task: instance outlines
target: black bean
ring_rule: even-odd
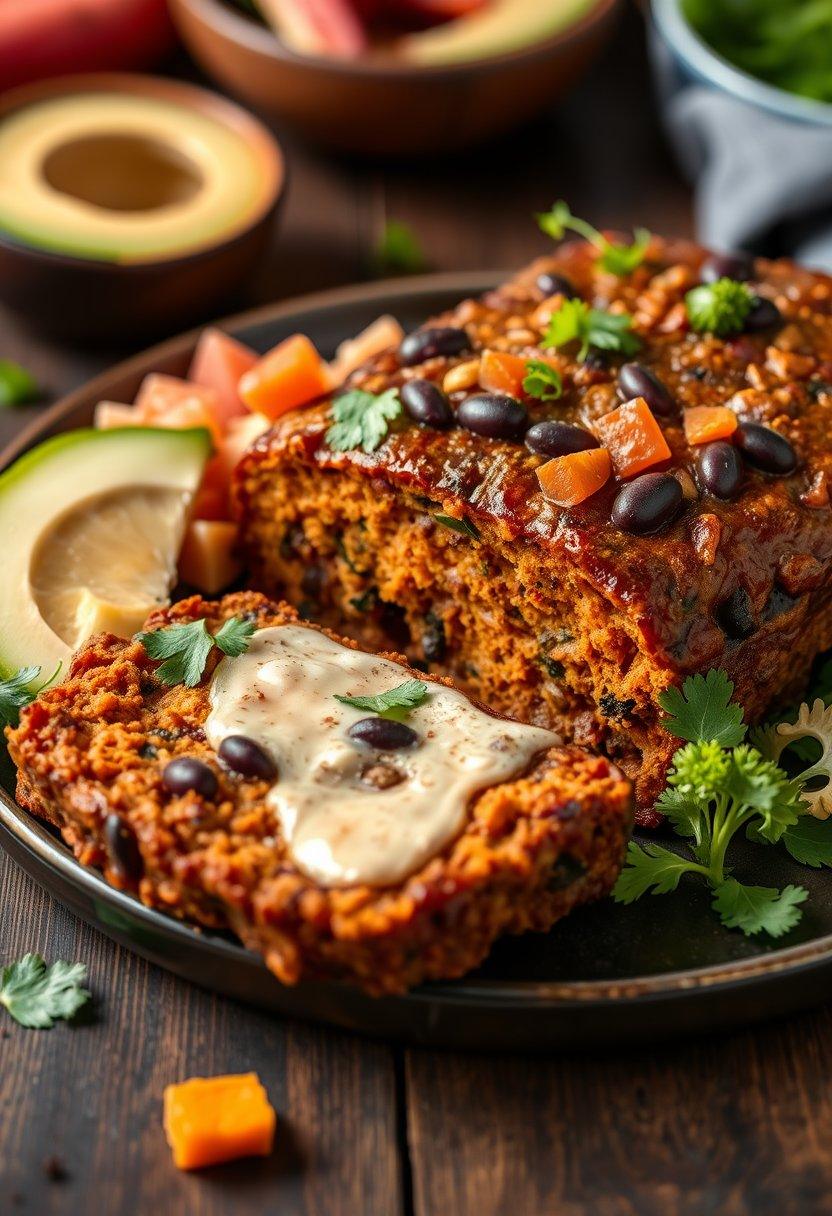
[[[698,479],[702,488],[715,497],[725,500],[735,499],[741,488],[743,475],[742,460],[736,448],[730,443],[723,441],[717,441],[704,446],[698,455],[697,466]]]
[[[477,434],[495,439],[520,440],[527,425],[527,414],[523,405],[511,396],[499,394],[478,394],[465,399],[457,408],[457,420],[460,425]]]
[[[106,818],[104,828],[104,839],[111,866],[120,878],[126,881],[136,883],[144,874],[144,864],[136,836],[131,826],[113,811]]]
[[[783,317],[776,305],[771,301],[762,297],[756,297],[754,305],[743,323],[743,331],[748,332],[761,332],[773,329],[783,324]]]
[[[218,749],[218,756],[229,768],[243,776],[265,780],[273,780],[277,774],[276,765],[268,754],[253,740],[243,735],[230,735],[223,739]]]
[[[618,393],[622,400],[627,401],[641,396],[655,415],[666,417],[675,412],[676,405],[673,397],[666,387],[652,371],[638,363],[632,362],[621,365],[618,378]]]
[[[717,621],[729,639],[735,641],[747,638],[754,632],[755,625],[750,598],[744,588],[737,588],[718,608],[716,614]]]
[[[414,746],[419,740],[418,734],[404,723],[380,717],[368,717],[355,723],[348,729],[347,734],[350,739],[382,752],[397,750]]]
[[[404,338],[399,349],[399,358],[404,366],[412,366],[437,356],[454,356],[470,349],[470,340],[466,332],[462,329],[451,327],[427,327],[413,332]]]
[[[183,757],[172,760],[165,768],[162,775],[163,784],[171,793],[180,795],[193,791],[208,801],[215,797],[218,787],[217,777],[209,765],[190,757]]]
[[[583,362],[583,366],[589,370],[594,371],[602,371],[607,369],[609,365],[609,356],[605,351],[593,348],[589,352]]]
[[[400,398],[408,414],[420,424],[437,429],[447,429],[453,425],[454,417],[447,396],[438,385],[424,379],[417,379],[406,382],[400,389]]]
[[[550,420],[536,423],[525,434],[525,445],[531,452],[550,457],[556,457],[596,448],[600,445],[590,432],[581,427],[561,421]]]
[[[623,531],[639,535],[654,533],[670,523],[680,511],[684,500],[683,492],[678,480],[668,473],[646,473],[636,478],[621,489],[615,499],[612,509],[612,521]]]
[[[568,278],[554,273],[544,272],[536,278],[536,286],[545,298],[558,294],[561,294],[569,298],[574,298],[577,294],[573,285]]]
[[[728,278],[737,281],[746,281],[754,277],[754,259],[749,255],[741,252],[734,254],[711,254],[702,265],[700,272],[700,282],[710,284],[715,282],[722,278]]]
[[[765,472],[780,475],[787,475],[793,472],[797,464],[796,454],[790,442],[776,431],[757,423],[745,422],[739,425],[734,436],[736,444],[749,464]]]

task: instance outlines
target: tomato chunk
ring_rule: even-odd
[[[203,427],[210,431],[215,444],[220,440],[221,431],[217,420],[216,397],[213,391],[179,378],[158,373],[150,373],[142,382],[135,403],[142,425],[176,429]]]
[[[259,357],[256,352],[238,342],[216,328],[207,328],[200,337],[188,373],[188,381],[214,391],[217,421],[223,431],[233,418],[248,412],[239,394],[238,386],[241,377],[256,364]]]
[[[594,427],[596,435],[610,455],[615,472],[619,477],[629,478],[671,457],[671,452],[660,427],[645,400],[640,397],[629,401],[597,420]]]
[[[245,1156],[268,1155],[272,1149],[277,1116],[256,1073],[193,1079],[166,1087],[164,1094],[164,1129],[173,1153],[175,1165],[181,1169],[193,1169]]]
[[[611,476],[612,466],[610,455],[603,447],[576,452],[554,458],[538,468],[537,475],[545,497],[560,506],[571,507],[590,497],[603,487]]]
[[[686,438],[689,444],[696,445],[730,437],[736,429],[738,424],[737,416],[730,408],[723,406],[697,406],[686,409],[684,415],[684,428]]]
[[[281,343],[261,359],[242,377],[239,387],[241,396],[248,409],[265,415],[272,420],[299,406],[307,404],[329,391],[333,385],[332,373],[309,339],[303,335],[294,335]]]

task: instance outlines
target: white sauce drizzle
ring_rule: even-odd
[[[416,747],[380,754],[346,737],[350,725],[373,714],[337,702],[333,695],[366,696],[390,690],[410,677],[399,664],[341,645],[320,632],[296,624],[257,630],[245,655],[220,661],[211,683],[211,711],[204,729],[215,750],[227,735],[242,734],[258,743],[275,761],[279,774],[267,797],[295,863],[306,874],[324,885],[389,885],[399,882],[437,853],[463,829],[471,796],[521,772],[536,754],[560,742],[553,732],[493,717],[474,706],[461,692],[430,682],[427,701],[409,712],[406,721],[422,740]],[[393,766],[404,778],[387,789],[378,789],[361,777],[375,764]]]

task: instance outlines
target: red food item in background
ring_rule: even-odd
[[[361,55],[368,47],[366,34],[355,7],[349,0],[258,0],[258,7],[266,20],[288,47],[302,54],[315,55],[329,55],[349,58]]]
[[[393,14],[400,16],[405,14],[427,24],[435,24],[463,17],[487,6],[490,0],[388,0],[387,8]]]
[[[0,91],[35,80],[66,73],[143,68],[153,65],[173,47],[175,39],[165,0],[6,0],[0,3]]]

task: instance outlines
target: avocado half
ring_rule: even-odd
[[[0,479],[0,534],[4,539],[4,576],[0,583],[0,672],[7,678],[23,666],[39,666],[44,677],[69,660],[72,650],[91,633],[107,628],[116,633],[133,633],[153,606],[166,602],[176,576],[176,561],[195,494],[211,449],[210,435],[203,429],[182,431],[132,427],[109,431],[79,430],[47,440],[17,461]]]
[[[443,65],[509,53],[545,40],[573,25],[593,8],[595,0],[494,0],[486,8],[454,21],[404,38],[398,47],[409,60],[427,65]]]

